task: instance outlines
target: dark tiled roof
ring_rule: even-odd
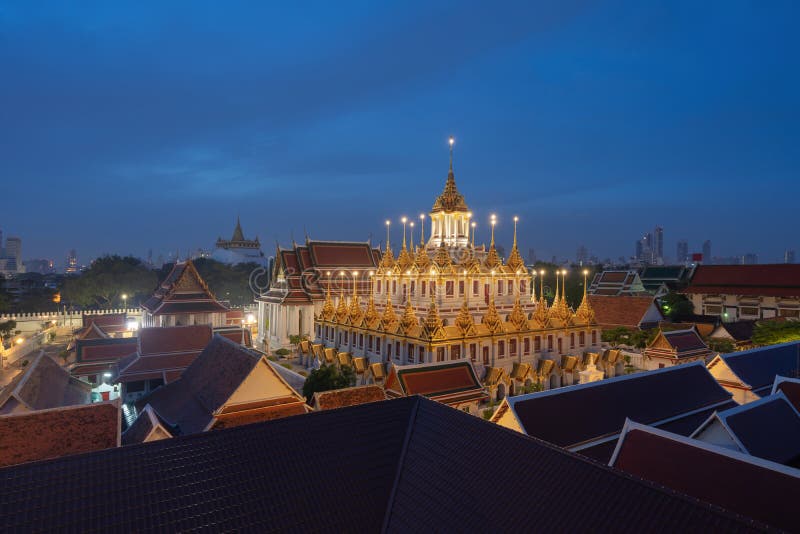
[[[0,409],[12,396],[32,410],[37,410],[87,404],[91,401],[91,386],[71,376],[68,371],[42,352],[36,357],[22,373],[0,393]]]
[[[79,406],[42,410],[16,415],[0,416],[0,467],[82,453],[115,447],[119,445],[120,420],[118,402],[113,401]]]
[[[654,303],[654,298],[650,296],[616,296],[588,295],[589,301],[595,313],[597,323],[604,326],[623,326],[631,328],[638,328],[645,318],[645,315]],[[658,316],[661,317],[660,310]]]
[[[333,409],[385,400],[386,398],[383,388],[378,385],[368,385],[314,393],[314,409],[323,410]]]
[[[730,294],[746,296],[775,296],[796,297],[800,296],[800,264],[766,264],[764,265],[701,265],[696,268],[690,284],[683,292],[689,293],[710,294]]]
[[[123,313],[117,314],[82,314],[82,322],[84,329],[89,327],[93,324],[101,328],[101,330],[107,333],[114,333],[127,330],[127,314]]]
[[[144,328],[140,331],[139,340],[140,354],[144,355],[165,353],[201,351],[212,338],[212,328],[208,325]]]
[[[687,331],[669,331],[663,332],[665,339],[679,352],[692,351],[706,349],[708,348],[695,329]]]
[[[180,378],[154,391],[147,401],[157,415],[165,420],[181,434],[190,434],[204,431],[212,421],[217,413],[250,374],[259,364],[263,366],[265,371],[274,373],[278,377],[273,368],[261,355],[245,348],[219,335],[215,335],[213,339],[190,366],[185,370]],[[287,386],[284,394],[294,395],[287,402],[303,405],[302,399]],[[245,408],[255,409],[262,406],[260,405]]]
[[[201,528],[230,531],[408,532],[423,529],[433,532],[516,531],[628,531],[749,531],[757,526],[724,511],[660,488],[418,396],[301,416],[0,470],[0,513],[6,530],[180,531]],[[512,488],[516,491],[496,491],[492,488]]]
[[[127,446],[142,443],[144,442],[153,430],[155,426],[153,421],[148,412],[149,408],[145,408],[145,410],[141,412],[131,426],[127,428],[121,437],[121,444]]]
[[[170,272],[151,297],[141,305],[144,309],[155,315],[186,313],[193,311],[202,312],[215,312],[222,313],[227,312],[228,308],[218,301],[208,288],[191,261],[175,263]]]
[[[719,328],[723,328],[730,336],[735,341],[740,342],[751,341],[752,336],[756,321],[754,320],[740,320],[733,322],[721,323]]]
[[[666,487],[788,531],[800,531],[800,517],[794,507],[794,499],[800,490],[800,479],[796,470],[655,429],[631,424],[621,438],[619,450],[612,464],[618,469]]]
[[[697,362],[653,371],[645,372],[574,386],[509,398],[508,402],[526,432],[530,435],[560,446],[569,447],[619,433],[622,429],[627,418],[646,424],[651,424],[684,417],[696,411],[707,410],[730,401],[731,395],[720,386],[701,362]]]
[[[746,384],[750,386],[754,391],[772,386],[776,376],[798,377],[800,369],[800,341],[787,343],[720,355],[720,357],[731,370]]]
[[[783,394],[769,396],[754,402],[719,413],[718,417],[723,420],[734,436],[749,454],[772,461],[797,467],[800,456],[800,416]]]
[[[783,393],[792,405],[800,412],[800,380],[796,378],[776,377],[776,382],[773,388],[773,394],[779,391]]]

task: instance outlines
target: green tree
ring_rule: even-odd
[[[601,334],[601,341],[608,343],[615,348],[622,344],[627,344],[632,334],[631,330],[625,327],[618,327],[611,329],[603,330]]]
[[[193,262],[199,273],[210,289],[218,299],[227,301],[236,306],[252,303],[253,299],[253,293],[250,287],[250,274],[260,266],[255,263],[242,263],[230,265],[208,258],[200,258]]]
[[[671,292],[662,297],[660,300],[660,304],[662,313],[671,320],[678,321],[691,316],[694,312],[694,307],[692,303],[685,295],[679,293]]]
[[[103,308],[110,308],[126,304],[131,305],[149,296],[157,285],[158,281],[155,272],[146,267],[140,260],[132,257],[105,256],[94,261],[88,270],[77,277],[66,280],[62,292],[62,299],[81,306],[95,306]],[[122,295],[126,295],[127,299],[123,302]]]
[[[315,392],[345,388],[354,386],[356,381],[356,375],[353,368],[345,365],[340,368],[333,365],[323,365],[318,369],[312,370],[306,380],[303,387],[303,394],[306,398],[307,402],[311,402]]]
[[[15,320],[8,320],[0,323],[0,343],[7,338],[11,337],[16,328],[17,324]]]
[[[769,345],[793,341],[800,340],[800,322],[794,321],[758,321],[755,326],[752,337],[753,343],[757,345]]]
[[[706,342],[709,348],[713,351],[721,353],[727,353],[734,352],[736,349],[735,345],[733,341],[729,339],[719,338],[710,338],[706,340]]]

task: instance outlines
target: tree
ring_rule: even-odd
[[[327,365],[323,364],[319,369],[312,370],[306,380],[303,387],[303,394],[306,398],[307,402],[311,401],[315,392],[346,388],[354,386],[356,381],[356,375],[354,370],[351,366],[344,365],[340,368],[333,365]]]
[[[723,338],[707,338],[707,344],[710,349],[715,352],[723,353],[727,353],[734,352],[736,349],[734,342],[732,340]]]
[[[77,277],[68,279],[65,283],[61,294],[63,299],[82,306],[94,306],[104,308],[109,308],[127,303],[132,304],[150,295],[158,283],[156,274],[137,259],[132,257],[115,256],[105,256],[94,261],[88,270]],[[127,295],[127,301],[123,302],[122,295]]]
[[[0,323],[0,344],[5,339],[11,336],[15,330],[17,325],[16,321],[12,320],[8,320]]]
[[[694,314],[694,307],[692,303],[685,295],[679,293],[671,292],[662,297],[660,300],[661,309],[663,314],[671,320],[678,321]]]
[[[800,340],[800,322],[794,321],[760,321],[756,323],[752,336],[753,343],[757,345],[769,345],[793,341]]]
[[[212,292],[218,299],[227,301],[236,306],[252,303],[254,295],[250,287],[250,274],[261,266],[255,263],[242,263],[230,265],[209,258],[199,258],[193,262],[197,270]]]
[[[612,329],[603,330],[601,334],[601,340],[610,344],[615,348],[621,344],[627,344],[632,334],[631,330],[625,327],[617,327]]]

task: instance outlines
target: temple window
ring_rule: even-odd
[[[507,283],[507,293],[511,295],[511,293],[512,295],[514,290],[513,286],[513,282],[512,280],[508,280]]]
[[[531,354],[530,353],[530,338],[524,338],[523,341],[523,351],[525,355]]]
[[[519,290],[520,294],[525,294],[527,290],[527,285],[525,280],[521,280],[519,286]]]
[[[502,280],[499,280],[497,283],[497,294],[499,295],[503,295],[503,287],[504,285]]]
[[[445,348],[443,347],[437,347],[436,350],[437,358],[437,362],[441,362],[445,361]]]
[[[534,341],[534,351],[539,352],[541,351],[541,340],[540,336],[535,336]]]
[[[459,296],[463,296],[465,292],[465,282],[463,281],[459,281]]]
[[[572,333],[570,335],[570,348],[575,348],[575,335],[576,334]]]
[[[470,359],[473,362],[475,362],[477,358],[477,344],[473,343],[469,345]]]
[[[579,344],[582,348],[585,344],[585,332],[581,331],[579,334]]]
[[[446,297],[450,297],[454,296],[454,282],[452,281],[446,281]]]
[[[483,347],[482,348],[482,354],[483,364],[485,365],[489,365],[489,347],[485,346]]]
[[[426,281],[422,281],[421,284],[421,290],[422,296],[425,296],[426,294],[426,288],[427,284]]]
[[[395,353],[398,358],[400,357],[401,353],[401,345],[399,341],[398,340],[395,344]]]
[[[498,358],[504,358],[505,354],[505,341],[501,340],[499,341],[498,342]]]
[[[347,344],[349,340],[349,332],[344,332],[344,343]]]
[[[414,346],[413,344],[409,344],[407,348],[408,361],[413,363],[414,361]]]
[[[364,336],[363,334],[359,334],[359,348],[363,348],[364,344]]]
[[[410,287],[411,295],[413,296],[415,292],[415,281],[411,281]]]
[[[513,339],[509,341],[509,352],[512,357],[517,355],[517,340]]]
[[[373,349],[373,337],[372,335],[368,335],[367,340],[367,347],[369,351],[372,351]]]
[[[376,291],[379,295],[381,292],[382,286],[382,282],[383,281],[379,280],[377,282],[377,291]]]
[[[460,346],[458,345],[451,345],[450,348],[450,359],[452,360],[456,360],[460,359]]]
[[[430,286],[430,292],[432,296],[435,296],[436,292],[436,283],[435,281],[431,281]]]
[[[592,345],[596,345],[597,343],[597,332],[596,330],[592,330]]]
[[[473,282],[473,295],[475,296],[479,295],[479,282],[480,281],[476,280],[474,281]]]
[[[392,282],[392,294],[395,295],[396,295],[397,291],[397,283],[394,279]]]
[[[552,335],[548,335],[547,338],[547,350],[549,351],[553,351],[553,337]]]
[[[424,363],[424,347],[419,345],[418,350],[419,362],[422,363]]]

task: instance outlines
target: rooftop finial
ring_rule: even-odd
[[[451,172],[453,171],[453,153],[455,140],[453,136],[450,136],[449,139],[450,162],[450,163],[449,167]]]

